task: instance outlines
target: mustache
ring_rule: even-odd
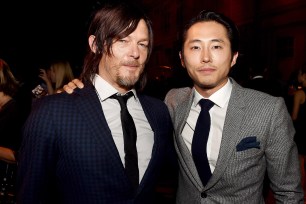
[[[145,65],[143,64],[142,64],[137,61],[124,61],[126,62],[121,62],[121,65],[126,66],[130,66],[137,67]]]

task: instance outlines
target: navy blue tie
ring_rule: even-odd
[[[132,117],[128,111],[127,106],[126,104],[128,99],[132,96],[133,96],[133,92],[128,92],[127,94],[120,96],[122,95],[114,95],[110,97],[118,100],[121,108],[121,117],[122,125],[124,140],[125,162],[125,169],[128,176],[131,181],[135,191],[136,191],[139,184],[139,179],[138,158],[136,145],[137,135],[136,128]]]
[[[207,99],[200,99],[199,103],[201,107],[201,111],[197,120],[197,121],[193,137],[192,146],[191,151],[192,149],[192,155],[199,175],[203,185],[205,186],[210,178],[212,174],[210,168],[207,156],[207,149],[206,149],[210,128],[210,123],[211,125],[209,112],[210,108],[214,106],[213,102]]]

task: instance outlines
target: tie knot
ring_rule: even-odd
[[[119,101],[120,105],[124,105],[122,104],[126,105],[128,99],[132,96],[133,96],[133,92],[131,91],[123,95],[119,95],[115,94],[110,97],[111,98],[117,99]]]
[[[208,111],[209,110],[214,106],[214,102],[210,101],[212,100],[206,99],[201,99],[199,102],[200,105],[202,110],[207,110]]]

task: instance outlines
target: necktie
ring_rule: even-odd
[[[114,95],[111,97],[117,99],[121,107],[121,117],[123,133],[124,140],[125,162],[125,169],[128,176],[130,180],[131,181],[135,191],[136,191],[137,188],[139,184],[139,179],[138,160],[136,144],[137,136],[135,125],[132,117],[128,111],[127,106],[126,104],[128,99],[132,96],[133,96],[133,92],[128,92],[127,94],[123,95]]]
[[[201,107],[201,111],[197,120],[197,121],[193,137],[192,146],[192,155],[199,175],[204,186],[206,185],[212,174],[211,173],[207,156],[207,152],[206,148],[210,129],[210,118],[209,111],[211,107],[215,104],[211,101],[207,99],[200,99],[199,103]]]

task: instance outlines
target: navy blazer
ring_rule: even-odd
[[[20,151],[18,175],[18,204],[69,203],[73,204],[116,203],[154,203],[154,190],[158,175],[165,157],[172,148],[172,123],[166,105],[160,100],[144,95],[138,94],[142,107],[154,133],[154,143],[151,160],[137,191],[136,195],[133,194],[131,185],[126,175],[110,130],[108,126],[98,97],[92,84],[88,84],[82,89],[75,90],[71,95],[65,93],[48,96],[41,99],[35,104],[32,111],[25,124],[22,145]]]

